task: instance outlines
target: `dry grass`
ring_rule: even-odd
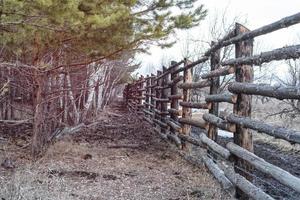
[[[165,199],[171,200],[188,199],[231,199],[221,188],[217,182],[207,170],[204,166],[200,168],[194,167],[172,152],[168,150],[167,146],[154,134],[146,130],[150,128],[143,123],[129,120],[129,129],[107,132],[97,129],[94,134],[113,136],[113,140],[105,140],[89,142],[85,142],[86,138],[77,138],[75,143],[74,138],[65,138],[59,141],[49,148],[45,156],[35,163],[31,163],[21,150],[12,144],[4,143],[6,155],[1,154],[0,161],[9,156],[15,163],[17,167],[12,171],[6,170],[0,167],[0,197],[6,200],[25,199],[37,199],[50,200],[59,199],[70,200],[76,199],[80,200],[117,199],[138,199],[142,200]],[[108,144],[117,143],[117,144],[132,143],[138,141],[142,148],[134,149],[123,148],[117,149],[111,148],[107,148]],[[120,121],[113,119],[110,123],[120,124]],[[91,154],[91,159],[85,159],[87,154]],[[126,124],[125,119],[121,119]]]

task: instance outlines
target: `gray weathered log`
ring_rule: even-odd
[[[198,82],[184,83],[179,83],[178,86],[179,88],[184,89],[191,89],[198,88],[202,88],[210,86],[211,82],[210,84],[210,81],[207,80],[203,80]]]
[[[198,146],[202,148],[203,148],[207,147],[201,142],[202,141],[195,138],[193,138],[190,136],[185,135],[181,134],[178,134],[178,136],[179,138],[192,144]]]
[[[180,105],[183,107],[195,108],[202,109],[209,109],[211,107],[211,103],[206,103],[190,102],[180,102]]]
[[[206,113],[204,114],[203,115],[203,119],[209,123],[214,125],[221,129],[226,130],[231,132],[235,132],[235,125],[233,124],[228,123],[227,121],[220,118],[212,114]]]
[[[179,68],[171,72],[172,74],[176,74],[183,71],[191,68],[201,63],[202,63],[206,62],[209,58],[209,56],[204,56],[202,57],[196,61],[184,66],[185,67]]]
[[[154,114],[154,113],[148,110],[144,109],[143,110],[143,111],[145,114],[153,116]]]
[[[182,148],[182,144],[180,138],[175,134],[168,134],[170,133],[166,134],[168,139],[172,141],[176,144],[177,147],[181,149]]]
[[[224,170],[225,175],[230,181],[247,195],[255,200],[274,200],[272,197],[267,194],[261,189],[252,184],[252,183],[242,176],[236,173],[235,173],[233,169],[229,169],[229,167],[226,167]]]
[[[171,100],[172,99],[182,99],[183,97],[183,95],[181,94],[176,94],[174,95],[170,95],[167,97]]]
[[[256,168],[264,173],[268,174],[281,183],[289,187],[298,192],[300,192],[300,180],[298,177],[294,176],[288,172],[274,165],[267,162],[263,159],[255,155],[254,153],[250,152],[243,148],[231,142],[229,142],[226,146],[229,151],[233,154],[242,159],[245,160],[251,164]]]
[[[214,176],[217,180],[222,186],[224,189],[232,192],[234,190],[233,185],[228,179],[225,175],[223,170],[220,169],[218,165],[211,160],[211,159],[206,156],[201,156],[201,160],[205,163],[206,166],[209,170]]]
[[[178,76],[174,78],[174,79],[170,81],[169,80],[167,84],[170,86],[172,86],[178,83],[183,80],[183,76]]]
[[[231,66],[227,66],[225,67],[219,68],[215,70],[209,72],[205,74],[202,74],[201,77],[202,79],[206,79],[216,77],[223,76],[231,74],[235,72],[235,67]]]
[[[266,52],[262,52],[261,54],[247,57],[242,57],[225,61],[220,64],[224,66],[227,65],[235,66],[238,65],[249,64],[260,65],[264,63],[277,60],[290,59],[296,59],[300,57],[300,45],[292,45],[294,46],[290,46],[281,48]],[[226,67],[230,69],[230,66]]]
[[[152,120],[145,116],[143,116],[143,119],[149,123],[149,124],[153,125],[154,123]]]
[[[227,93],[212,95],[208,95],[205,97],[205,101],[208,102],[227,102],[233,104],[235,104],[237,100],[237,96],[233,94],[227,92]]]
[[[169,111],[170,115],[174,115],[178,116],[182,115],[182,111],[180,110],[170,108],[169,110],[168,108],[168,113]]]
[[[168,129],[168,125],[165,123],[164,123],[157,119],[153,119],[153,123],[154,122],[160,126],[161,127],[166,129],[167,127]]]
[[[229,122],[241,125],[241,126],[265,133],[276,138],[278,138],[286,140],[292,143],[296,143],[300,144],[300,131],[290,130],[283,127],[275,126],[267,124],[258,120],[254,120],[250,118],[236,116],[233,113],[226,118]]]
[[[174,130],[180,133],[182,132],[182,129],[180,125],[176,124],[177,123],[170,121],[172,120],[167,120],[167,124]]]
[[[274,31],[288,27],[299,23],[300,21],[300,13],[296,13],[296,14],[289,16],[272,23],[256,29],[255,30],[244,33],[232,38],[227,40],[223,40],[217,43],[206,52],[205,53],[206,56],[208,56],[213,52],[218,49],[225,46],[239,42],[245,40],[251,39],[258,36],[273,32]]]
[[[201,119],[197,119],[196,121],[196,119],[188,118],[182,118],[178,119],[179,122],[183,124],[187,124],[192,126],[199,127],[205,129],[207,128],[207,125],[205,121]]]
[[[240,93],[252,95],[258,95],[276,98],[281,100],[286,99],[300,99],[300,87],[290,87],[278,86],[264,85],[249,83],[232,82],[228,87],[228,90],[233,93],[239,94]]]
[[[205,144],[209,147],[210,147],[210,149],[217,153],[224,158],[228,160],[229,159],[231,154],[230,153],[227,149],[223,147],[211,139],[207,137],[204,133],[200,133],[200,138],[201,142]]]

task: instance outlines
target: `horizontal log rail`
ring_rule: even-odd
[[[182,115],[182,110],[173,109],[169,108],[171,109],[168,109],[168,112],[171,114],[178,115],[178,116]]]
[[[206,102],[225,102],[229,103],[234,104],[237,102],[237,96],[233,94],[227,93],[222,93],[224,94],[208,95],[206,96],[205,99]]]
[[[190,102],[180,102],[179,104],[183,107],[195,108],[200,109],[210,109],[211,107],[211,103],[206,103]]]
[[[212,114],[206,113],[203,115],[203,119],[209,123],[214,125],[221,129],[226,130],[231,132],[235,132],[236,130],[236,126],[233,124],[227,122],[227,121],[220,118]]]
[[[233,93],[239,94],[240,93],[252,95],[258,95],[276,98],[281,100],[286,99],[300,99],[300,87],[288,87],[280,86],[262,85],[250,83],[246,83],[234,82],[228,86],[228,90]]]
[[[177,120],[179,121],[179,122],[183,124],[186,124],[197,127],[204,129],[207,129],[207,125],[204,120],[201,119],[181,118]]]
[[[211,48],[203,55],[208,56],[213,52],[222,47],[223,47],[242,41],[252,39],[258,36],[273,32],[299,23],[300,21],[300,13],[296,13],[296,14],[289,16],[275,22],[256,29],[252,31],[247,32],[231,38],[230,39],[221,41],[211,47]]]
[[[284,128],[284,127],[273,126],[265,123],[258,120],[254,120],[249,118],[241,117],[232,114],[225,118],[229,121],[229,122],[241,125],[247,128],[248,128],[261,132],[265,133],[276,138],[278,138],[283,139],[292,143],[296,143],[300,144],[300,132]]]
[[[300,192],[300,179],[294,176],[288,172],[274,165],[267,162],[263,159],[248,151],[231,142],[229,142],[226,146],[227,149],[233,154],[245,160],[261,171],[271,176],[275,179],[279,181],[281,183],[289,187],[298,192]]]
[[[208,73],[202,74],[201,77],[203,79],[213,78],[216,77],[223,76],[235,73],[236,70],[235,67],[231,66],[227,66],[225,67],[219,68],[215,70],[211,71]]]
[[[183,80],[183,76],[179,76],[175,78],[171,81],[168,81],[167,84],[168,86],[172,86],[178,83]]]
[[[294,46],[290,46],[281,48],[266,52],[263,52],[258,55],[251,56],[249,57],[243,57],[225,61],[220,64],[224,66],[229,65],[234,66],[248,64],[260,65],[267,62],[279,60],[288,59],[296,59],[300,57],[300,45],[292,45]],[[226,73],[223,74],[226,75]]]

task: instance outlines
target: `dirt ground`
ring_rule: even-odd
[[[188,199],[232,199],[229,195],[223,191],[217,182],[204,166],[200,168],[194,167],[172,152],[158,136],[151,132],[149,126],[124,110],[124,106],[120,102],[113,105],[114,109],[107,112],[99,119],[99,124],[76,135],[64,137],[51,146],[44,157],[33,163],[28,156],[28,138],[16,139],[6,137],[0,138],[0,163],[6,158],[12,161],[13,169],[6,169],[0,166],[0,200],[35,199],[87,200],[130,199],[150,200],[161,199],[173,200]]]

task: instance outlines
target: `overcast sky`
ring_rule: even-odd
[[[176,40],[179,42],[170,49],[161,49],[153,46],[150,50],[151,55],[147,55],[143,54],[136,57],[142,63],[142,67],[137,71],[142,74],[147,74],[155,71],[160,68],[163,60],[181,60],[183,57],[183,50],[187,43],[187,37],[190,41],[201,40],[209,42],[209,29],[212,19],[214,19],[216,15],[222,15],[222,13],[226,13],[226,19],[229,23],[232,22],[233,18],[238,17],[241,22],[242,23],[246,22],[246,26],[251,30],[255,29],[267,24],[271,23],[284,17],[292,15],[300,12],[300,0],[223,0],[199,0],[198,3],[206,5],[205,6],[208,11],[208,16],[199,26],[187,31],[181,31],[176,34]],[[257,45],[256,50],[258,49],[264,51],[270,50],[293,44],[300,44],[300,24],[263,36],[261,36],[255,39]],[[193,55],[196,54],[195,47],[191,48],[189,53]],[[190,42],[192,45],[197,43]],[[198,48],[204,48],[199,46]]]

